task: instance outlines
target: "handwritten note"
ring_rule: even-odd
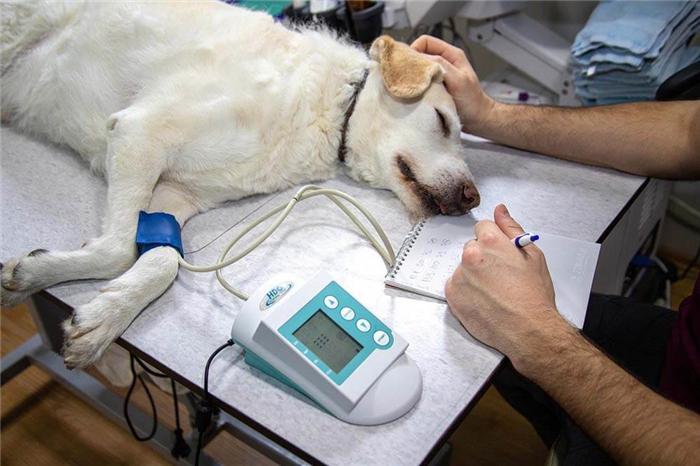
[[[445,283],[452,275],[461,259],[462,251],[466,243],[474,238],[473,229],[477,220],[468,216],[461,217],[435,217],[427,220],[415,229],[413,237],[409,238],[400,253],[403,257],[399,264],[385,279],[386,284],[427,296],[443,300]],[[581,329],[585,318],[585,314],[600,247],[596,244],[538,232],[542,238],[537,244],[545,254],[555,289],[557,309],[572,323]]]

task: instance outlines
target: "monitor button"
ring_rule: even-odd
[[[359,331],[365,333],[369,331],[371,327],[370,323],[365,319],[361,319],[359,320],[358,320],[356,325]]]
[[[355,318],[355,314],[354,310],[349,307],[345,307],[341,309],[340,314],[342,318],[348,321],[350,321],[354,319]]]
[[[383,331],[376,331],[373,336],[373,338],[376,344],[380,346],[386,346],[390,341],[390,339],[387,333]]]
[[[338,302],[337,298],[331,295],[324,297],[324,305],[330,309],[334,309],[338,307]]]

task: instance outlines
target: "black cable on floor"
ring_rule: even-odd
[[[209,398],[208,382],[210,366],[213,360],[220,352],[229,347],[234,345],[236,343],[230,338],[226,343],[217,348],[210,356],[205,366],[204,379],[204,391],[201,399],[197,406],[196,421],[198,432],[198,436],[197,447],[195,457],[195,466],[199,466],[199,460],[202,448],[203,434],[211,423],[213,410],[213,406]]]
[[[157,411],[151,393],[141,375],[136,373],[135,366],[136,357],[130,354],[130,366],[132,377],[132,382],[127,393],[125,398],[123,411],[125,420],[135,439],[140,442],[144,442],[150,440],[155,436],[158,426]],[[135,388],[137,379],[139,380],[146,393],[151,406],[153,421],[151,433],[144,437],[140,437],[136,431],[131,421],[128,409],[130,398]]]
[[[158,426],[157,411],[151,393],[142,377],[136,373],[134,363],[137,362],[143,370],[152,376],[162,378],[170,378],[165,374],[159,373],[154,371],[148,367],[136,356],[130,354],[130,364],[132,376],[132,382],[125,398],[124,405],[124,416],[128,426],[136,440],[143,442],[150,440],[154,437]],[[150,403],[154,421],[150,434],[145,437],[139,437],[131,421],[128,410],[129,401],[134,390],[137,378],[140,381],[146,393]],[[175,440],[171,453],[174,458],[187,457],[191,450],[184,438],[180,423],[179,409],[175,381],[170,377],[176,424],[176,428],[173,432]]]
[[[171,451],[172,456],[177,459],[187,457],[191,451],[189,444],[185,441],[180,424],[179,407],[176,389],[176,385],[174,379],[170,378],[173,397],[174,409],[176,424],[176,428],[173,432],[175,436],[175,442]]]

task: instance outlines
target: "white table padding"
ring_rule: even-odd
[[[501,354],[474,341],[442,303],[384,287],[382,282],[386,270],[380,258],[336,207],[318,197],[300,204],[278,232],[251,255],[225,272],[225,276],[238,288],[251,292],[273,273],[288,272],[306,278],[325,268],[366,306],[410,343],[408,352],[421,369],[424,379],[424,392],[416,407],[402,418],[390,424],[374,427],[350,426],[326,414],[298,393],[246,365],[238,348],[226,350],[213,363],[210,380],[212,394],[324,463],[335,465],[363,464],[402,465],[419,463],[481,389],[500,362]],[[482,196],[482,205],[474,212],[478,218],[489,218],[496,204],[505,202],[513,216],[526,228],[595,242],[640,187],[645,179],[608,170],[575,164],[482,142],[466,141],[466,157]],[[106,185],[76,154],[2,127],[2,240],[0,256],[3,261],[36,248],[64,250],[79,248],[83,241],[98,235],[105,208]],[[123,335],[123,339],[201,387],[204,365],[210,352],[229,338],[230,327],[242,303],[219,286],[213,274],[195,274],[182,269],[172,287],[143,312]],[[270,196],[255,196],[200,215],[188,222],[182,234],[186,252],[199,248],[263,204],[268,204],[202,251],[187,256],[188,261],[199,264],[213,263],[228,238],[264,211],[290,198],[296,188]],[[342,176],[320,184],[349,192],[372,210],[397,250],[412,223],[400,203],[390,192],[374,190]],[[74,308],[92,299],[100,282],[87,281],[53,287],[49,292]]]

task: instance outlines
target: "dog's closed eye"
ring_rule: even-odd
[[[435,109],[439,122],[442,132],[445,137],[449,137],[450,133],[450,130],[448,122],[445,116],[437,109]]]

